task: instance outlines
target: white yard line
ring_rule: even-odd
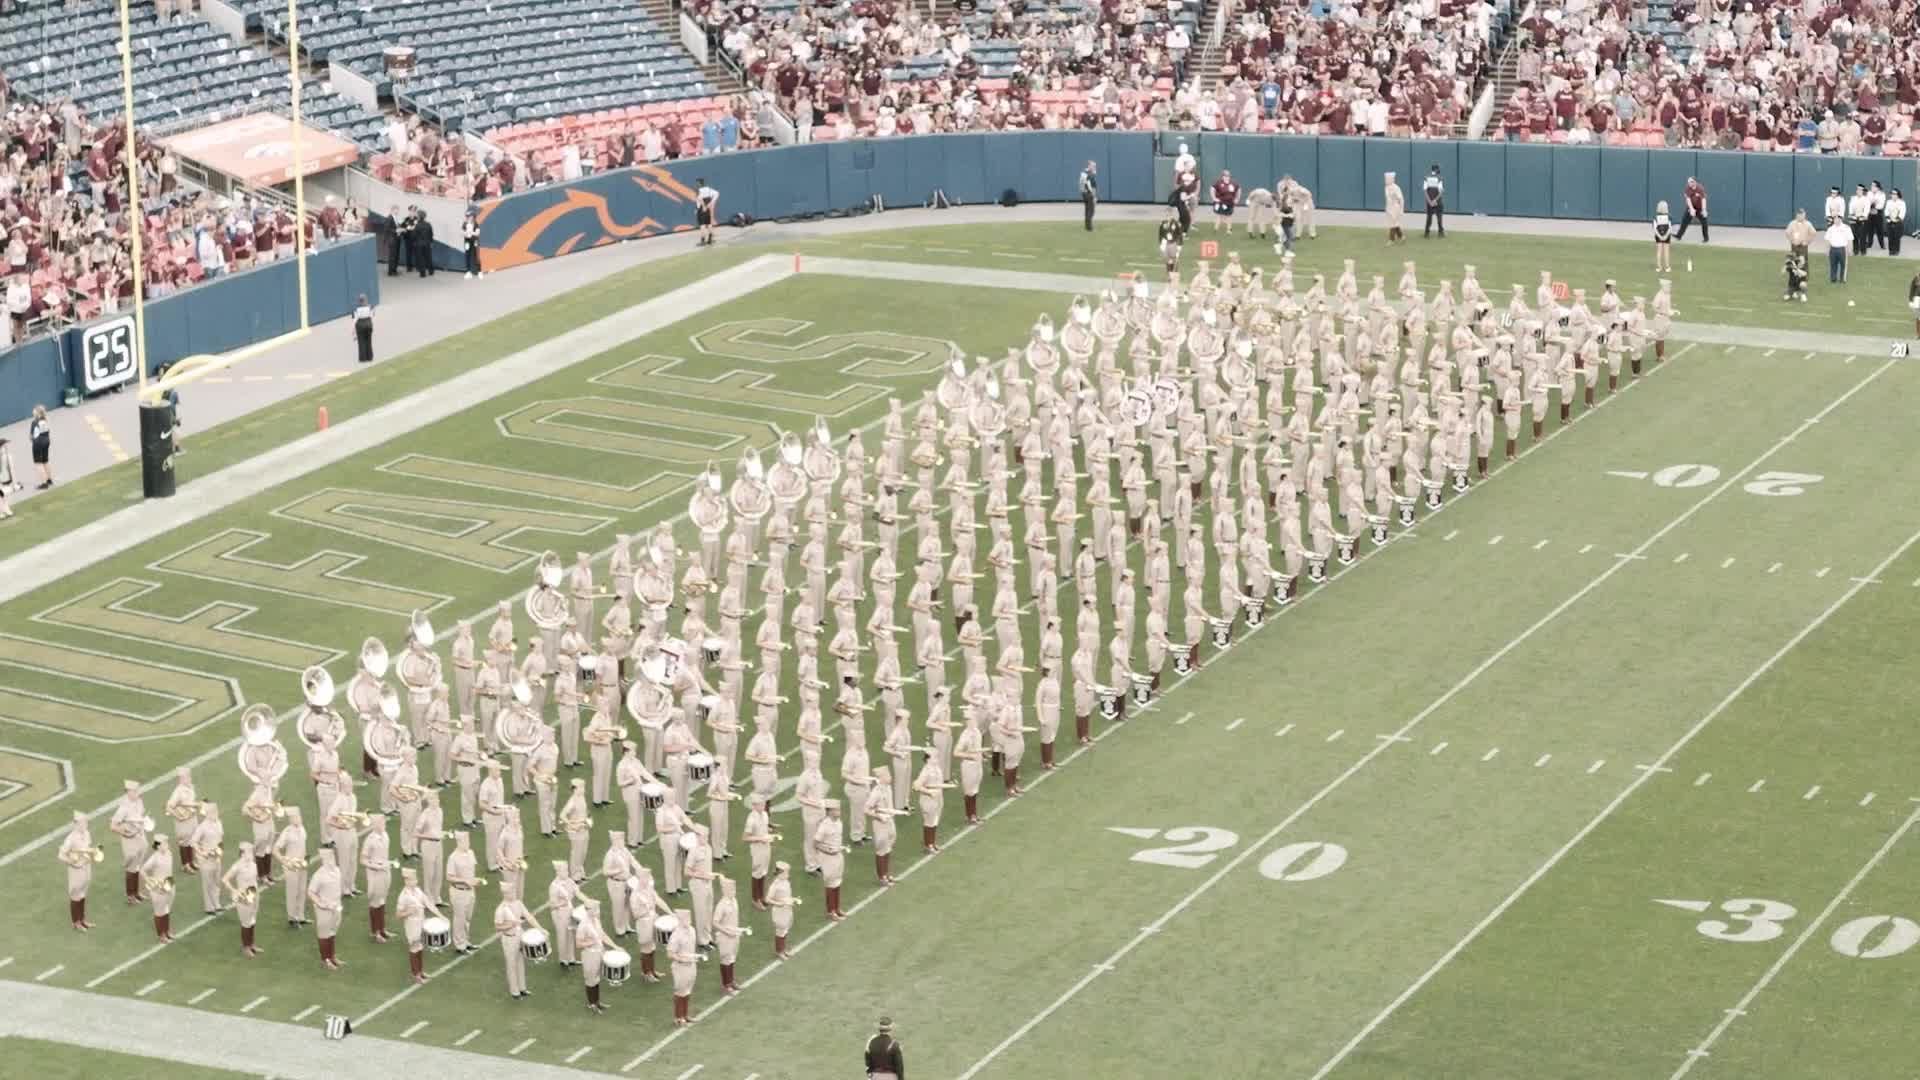
[[[1743,694],[1778,664],[1785,656],[1827,622],[1846,603],[1864,587],[1855,584],[1823,610],[1743,680],[1660,756],[1652,766],[1641,771],[1607,804],[1428,969],[1365,1026],[1314,1074],[1314,1080],[1321,1080],[1350,1055],[1353,1050],[1448,965],[1598,827],[1610,818],[1639,788],[1660,771]],[[1870,576],[1877,576],[1920,540],[1920,532],[1915,532],[1882,561]]]
[[[135,966],[166,948],[168,943],[157,942],[152,945],[84,984],[86,989],[92,989]],[[216,920],[219,916],[204,916],[181,930],[172,936],[176,942]]]
[[[1252,844],[1244,846],[1239,853],[1109,957],[963,1072],[958,1080],[969,1080],[1068,1002],[1150,936],[1181,913],[1393,745],[1391,741],[1380,741]],[[1629,564],[1628,558],[1616,558],[1600,573],[1480,663],[1393,734],[1407,736],[1490,669]],[[1826,406],[1645,539],[1630,555],[1644,558],[1644,553],[1740,482],[1820,420],[1860,392],[1898,361],[1890,359],[1830,402]],[[1426,981],[1425,977],[1387,1009],[1316,1075],[1322,1076]],[[1654,773],[1649,769],[1637,776],[1628,794]],[[1884,564],[1870,576],[1878,576]]]
[[[1767,988],[1807,942],[1817,933],[1867,876],[1882,862],[1897,843],[1920,819],[1920,809],[1916,809],[1899,826],[1783,952],[1732,1009],[1727,1010],[1699,1046],[1688,1052],[1686,1059],[1671,1075],[1670,1080],[1680,1080],[1702,1059],[1709,1056],[1711,1049],[1739,1017],[1746,1014],[1748,1007]]]

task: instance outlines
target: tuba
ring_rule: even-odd
[[[840,458],[834,450],[831,435],[824,418],[816,418],[812,440],[803,453],[803,469],[811,481],[823,489],[831,486],[840,476],[842,469]]]
[[[782,506],[790,508],[804,498],[807,490],[806,475],[802,468],[805,455],[803,445],[798,435],[792,432],[782,433],[775,462],[768,474],[768,484],[774,500]]]
[[[428,618],[424,612],[416,610],[410,615],[409,630],[410,640],[423,649],[431,649],[435,643],[436,637],[434,630]]]
[[[562,626],[568,614],[568,601],[558,588],[564,577],[564,570],[557,554],[548,550],[541,555],[535,584],[526,594],[523,605],[530,620],[542,631],[554,631]]]
[[[495,716],[495,735],[511,754],[529,755],[539,747],[542,723],[529,707],[532,697],[531,687],[523,676],[516,672],[512,677],[510,687],[511,704]]]
[[[386,646],[378,638],[370,637],[364,641],[360,656],[362,670],[376,680],[384,678],[389,668],[390,659]]]
[[[297,732],[301,741],[314,751],[325,745],[337,746],[345,736],[345,722],[331,706],[336,694],[335,684],[329,672],[324,667],[315,666],[307,669],[302,676],[302,692],[308,707],[298,724]]]
[[[237,752],[237,764],[240,771],[253,782],[271,789],[283,778],[289,766],[285,749],[276,740],[279,717],[269,705],[255,704],[245,710],[241,718],[242,742]]]
[[[735,512],[748,523],[756,523],[763,519],[771,509],[771,501],[767,486],[765,470],[757,450],[749,449],[743,455],[728,498]]]
[[[957,413],[965,410],[971,401],[971,390],[964,351],[952,345],[948,367],[935,389],[936,400],[950,413]]]
[[[690,499],[688,517],[704,533],[721,533],[727,528],[729,514],[721,475],[715,463],[709,462],[705,470],[696,481],[694,491]]]
[[[409,743],[409,738],[397,723],[401,710],[398,694],[391,686],[381,685],[379,695],[378,714],[367,727],[364,737],[365,749],[384,775],[402,765],[402,751]]]

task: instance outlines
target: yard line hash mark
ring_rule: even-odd
[[[1488,540],[1488,546],[1495,546],[1501,543],[1504,538],[1504,534],[1497,534]]]
[[[1446,740],[1436,744],[1429,752],[1429,756],[1437,756],[1445,750],[1449,744]]]
[[[1176,726],[1184,725],[1192,719],[1195,714],[1191,711],[1184,714],[1175,721]]]
[[[1544,767],[1550,760],[1552,755],[1549,753],[1543,755],[1534,762],[1534,767],[1539,768]]]
[[[1500,752],[1499,747],[1495,747],[1488,750],[1480,759],[1483,763],[1492,761]]]
[[[318,1005],[310,1005],[292,1018],[294,1022],[298,1022],[303,1021],[319,1009]]]
[[[189,1005],[196,1005],[216,992],[216,988],[208,988],[191,997],[188,1002]]]
[[[1859,801],[1858,806],[1863,808],[1869,806],[1875,799],[1875,793],[1870,791]]]
[[[1776,573],[1783,567],[1783,563],[1775,562],[1768,568],[1767,573],[1772,574]]]
[[[1915,809],[1894,831],[1880,847],[1802,931],[1696,1048],[1688,1053],[1685,1059],[1671,1076],[1669,1080],[1681,1080],[1701,1058],[1707,1056],[1712,1048],[1739,1016],[1744,1015],[1751,1004],[1773,981],[1811,937],[1820,931],[1831,916],[1851,895],[1858,886],[1885,858],[1892,849],[1920,818],[1920,809]]]
[[[1546,547],[1551,541],[1547,539],[1543,539],[1534,544],[1532,550],[1538,551]]]
[[[65,963],[57,964],[36,976],[35,982],[44,982],[65,969]]]
[[[1605,759],[1597,759],[1587,768],[1586,773],[1591,775],[1599,771],[1605,765]]]
[[[1276,737],[1284,736],[1293,730],[1296,726],[1294,722],[1290,722],[1275,732]]]
[[[1336,741],[1342,737],[1346,731],[1345,727],[1335,731],[1326,737],[1325,741],[1329,743]]]
[[[1832,570],[1832,566],[1826,566],[1815,572],[1814,576],[1818,579],[1822,579],[1828,575]]]
[[[1443,537],[1443,541],[1450,541],[1456,538],[1459,534],[1460,530],[1456,529],[1449,532]]]
[[[1753,783],[1747,790],[1750,795],[1761,791],[1765,783],[1765,779],[1761,778]]]
[[[1807,792],[1803,795],[1803,801],[1809,801],[1816,797],[1821,790],[1821,785],[1815,784],[1809,788]]]
[[[135,996],[143,998],[166,984],[166,979],[157,979],[142,987],[135,992]]]
[[[1578,554],[1586,554],[1592,551],[1595,545],[1590,543],[1585,545],[1579,550]]]
[[[509,1056],[518,1056],[535,1042],[537,1038],[529,1037],[516,1044],[509,1052]]]
[[[1234,720],[1227,725],[1225,730],[1230,732],[1245,724],[1245,718],[1241,717]]]
[[[421,1020],[416,1022],[401,1032],[399,1037],[402,1039],[410,1039],[421,1030],[428,1026],[428,1021]]]
[[[591,1051],[592,1047],[590,1045],[580,1047],[565,1059],[565,1064],[572,1064]]]
[[[1721,570],[1731,567],[1736,561],[1734,557],[1727,557],[1720,565]]]
[[[1672,561],[1675,565],[1685,562],[1690,557],[1690,553],[1683,552],[1675,557]]]
[[[1709,772],[1703,772],[1694,781],[1693,786],[1698,787],[1705,785],[1710,779],[1713,773]]]
[[[683,1071],[675,1080],[688,1080],[699,1072],[704,1068],[704,1064],[696,1064]]]
[[[270,999],[266,996],[260,996],[243,1006],[239,1011],[244,1014],[250,1013]]]
[[[452,1044],[456,1047],[460,1047],[466,1045],[482,1033],[482,1029],[473,1029]]]

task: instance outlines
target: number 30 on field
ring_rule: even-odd
[[[1794,906],[1780,901],[1760,898],[1734,898],[1717,904],[1718,916],[1699,921],[1694,928],[1700,935],[1719,941],[1751,943],[1770,941],[1785,933],[1785,925],[1799,914]],[[1874,960],[1899,956],[1920,943],[1920,923],[1895,915],[1866,915],[1841,924],[1828,938],[1833,951],[1851,958]],[[1665,905],[1703,912],[1713,905],[1705,901],[1661,901]]]
[[[1144,840],[1159,839],[1172,842],[1169,846],[1147,848],[1136,852],[1130,857],[1131,861],[1183,869],[1199,869],[1213,863],[1219,855],[1239,842],[1239,836],[1230,830],[1201,826],[1183,826],[1161,830],[1146,828],[1112,827],[1110,831]],[[1259,872],[1268,879],[1281,882],[1305,882],[1328,876],[1341,868],[1347,860],[1349,851],[1339,844],[1319,841],[1303,841],[1285,845],[1267,854],[1258,865]]]

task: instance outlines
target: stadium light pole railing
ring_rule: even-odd
[[[140,403],[157,401],[169,390],[206,378],[307,335],[311,331],[308,286],[306,212],[304,196],[304,168],[298,0],[288,0],[292,180],[295,199],[295,256],[300,325],[290,332],[222,354],[200,354],[187,357],[170,366],[165,377],[149,383],[146,378],[144,321],[142,313],[143,296],[138,275],[135,284],[137,354],[141,368]],[[133,90],[128,8],[129,0],[120,0],[123,48],[123,78],[128,112],[129,172],[135,170],[132,112]],[[137,229],[134,250],[136,261],[140,250]]]

